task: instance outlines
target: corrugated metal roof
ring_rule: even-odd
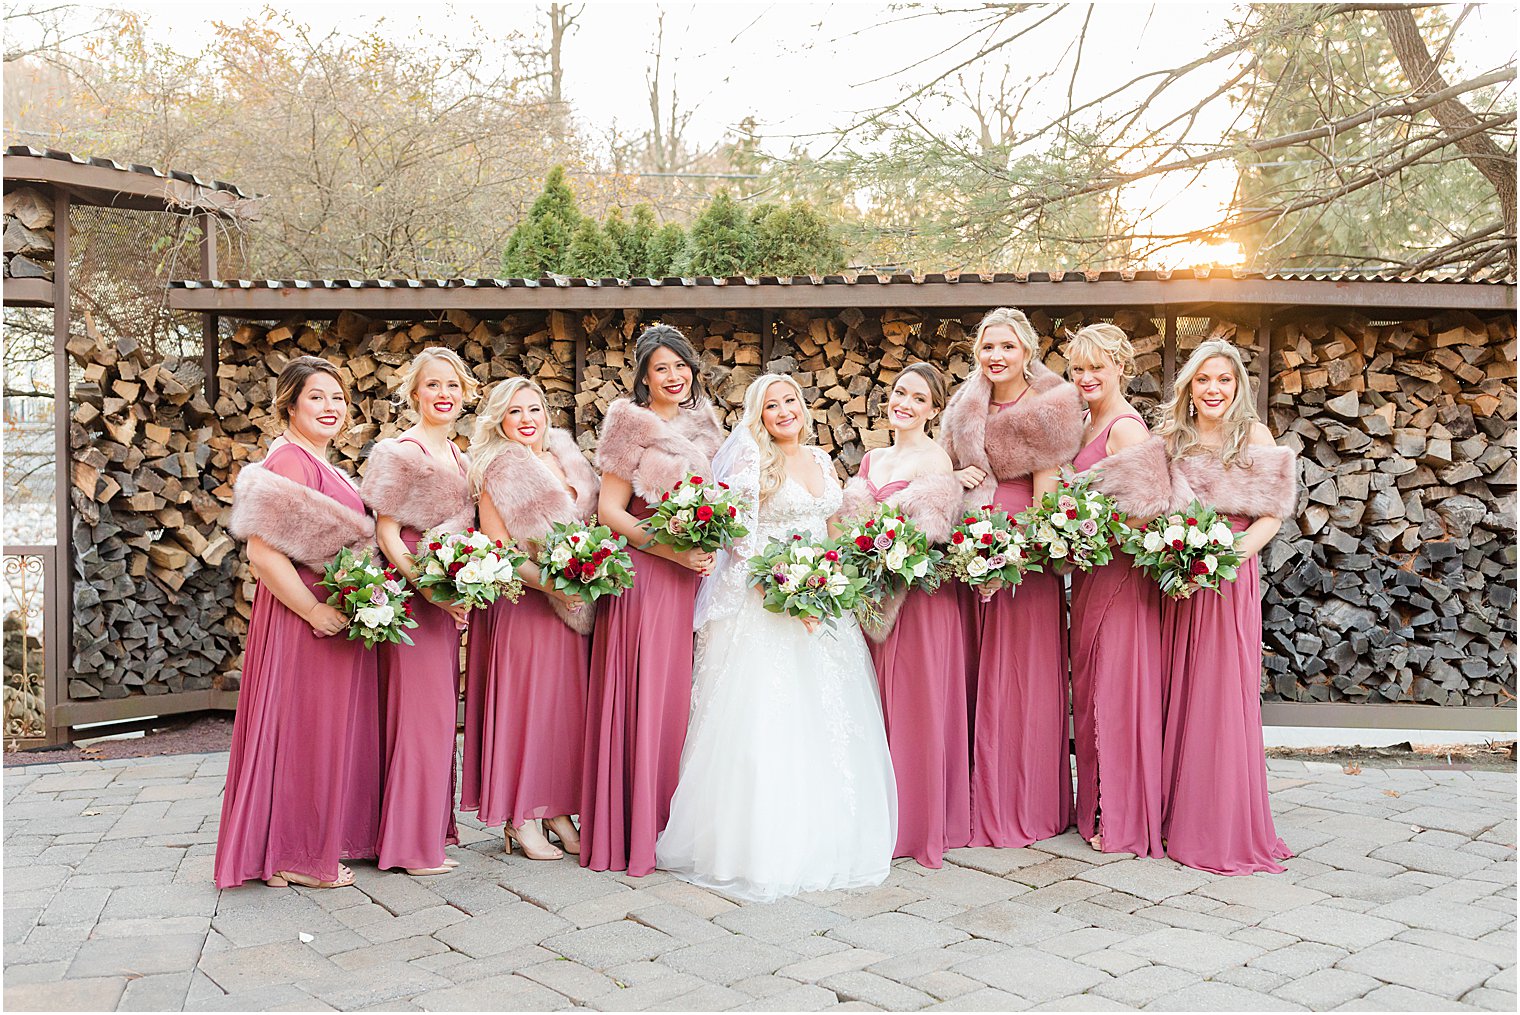
[[[1498,272],[1469,276],[1450,273],[1377,271],[1327,271],[1267,272],[1218,267],[1178,270],[1014,272],[949,274],[945,273],[876,275],[870,273],[815,276],[767,276],[632,278],[585,278],[546,274],[538,278],[261,279],[173,280],[170,287],[189,289],[411,289],[691,287],[938,285],[971,285],[989,283],[1092,283],[1213,279],[1327,282],[1373,282],[1516,285],[1514,273]]]
[[[26,145],[9,145],[4,150],[4,154],[10,156],[42,158],[84,166],[90,166],[164,179],[171,179],[201,187],[210,190],[225,192],[242,199],[253,199],[261,196],[224,181],[204,179],[194,174],[173,170],[164,171],[137,163],[125,164],[103,157],[82,157],[62,150],[47,148],[41,149]]]

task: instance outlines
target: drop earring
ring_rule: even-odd
[[[1196,415],[1196,403],[1190,400],[1188,414],[1190,418],[1195,417]]]

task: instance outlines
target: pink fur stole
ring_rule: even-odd
[[[931,475],[916,478],[886,501],[909,518],[923,530],[932,545],[947,541],[955,522],[959,518],[964,490],[953,475]],[[870,623],[862,623],[862,631],[875,643],[884,642],[894,627],[907,593],[896,592],[878,603],[879,617]],[[851,519],[872,513],[878,503],[863,478],[856,476],[845,486],[844,501],[839,514],[841,518]]]
[[[667,422],[651,410],[623,397],[609,406],[602,425],[596,456],[598,471],[628,479],[635,493],[648,502],[655,501],[688,473],[700,474],[710,469],[711,461],[723,440],[724,432],[710,404],[704,400],[691,409],[682,409],[674,420]]]
[[[989,418],[992,385],[978,370],[958,389],[945,410],[939,439],[958,470],[972,465],[988,473],[986,480],[963,498],[969,506],[992,504],[998,482],[1069,464],[1080,449],[1084,426],[1080,396],[1074,386],[1037,362],[1031,366],[1030,389],[1017,403]]]
[[[1172,510],[1181,510],[1193,499],[1226,514],[1252,519],[1268,516],[1283,519],[1295,516],[1298,495],[1297,456],[1291,449],[1283,447],[1252,446],[1245,450],[1250,465],[1239,462],[1226,467],[1217,455],[1208,453],[1189,455],[1171,460]]]
[[[528,552],[536,555],[537,545],[530,550],[527,544],[540,544],[554,522],[566,523],[586,519],[595,511],[600,482],[568,432],[558,428],[550,428],[546,442],[574,492],[574,498],[558,478],[529,448],[510,441],[484,470],[483,487],[510,534]],[[557,599],[549,597],[550,605],[563,622],[578,634],[589,635],[594,624],[595,611],[589,606],[571,614]]]
[[[404,527],[423,531],[436,528],[457,533],[475,524],[475,506],[469,483],[451,454],[447,461],[431,458],[416,444],[388,438],[376,444],[371,451],[360,492],[365,502],[376,515],[389,515]]]
[[[320,571],[346,546],[357,549],[374,545],[374,520],[367,514],[360,513],[313,488],[274,472],[259,464],[243,465],[234,484],[233,503],[228,527],[234,536],[245,541],[255,535],[294,561]]]
[[[1149,519],[1168,511],[1171,503],[1170,474],[1165,444],[1161,437],[1153,435],[1140,444],[1125,448],[1105,457],[1085,473],[1092,479],[1092,488],[1114,498],[1121,510],[1134,519]]]

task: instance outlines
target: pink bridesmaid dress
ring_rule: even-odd
[[[940,869],[944,850],[967,846],[971,838],[971,792],[965,643],[958,637],[946,638],[947,632],[959,633],[962,623],[956,588],[948,585],[931,593],[918,588],[907,594],[892,630],[882,642],[867,641],[877,674],[898,799],[898,833],[894,857],[911,857],[926,868]],[[858,475],[877,504],[887,502],[908,487],[910,480],[900,480],[878,487],[869,479],[870,454],[864,458]]]
[[[592,638],[581,805],[582,865],[595,870],[625,870],[632,876],[645,876],[655,868],[655,839],[668,820],[689,718],[694,649],[693,632],[694,606],[700,576],[683,565],[634,549],[635,585],[618,597],[600,602]],[[653,507],[636,494],[629,503],[629,513],[642,520],[652,514]]]
[[[1011,595],[1003,589],[980,608],[979,655],[975,708],[972,783],[972,846],[1022,847],[1063,833],[1072,823],[1071,773],[1069,755],[1065,598],[1060,575],[1048,572],[1027,574]],[[999,480],[993,504],[1011,515],[1028,508],[1034,500],[1031,475]]]
[[[1132,565],[1131,557],[1116,551],[1113,561],[1088,573],[1074,572],[1070,625],[1071,674],[1077,770],[1076,820],[1080,835],[1089,840],[1101,829],[1102,851],[1130,853],[1143,857],[1163,857],[1161,830],[1162,804],[1162,660],[1160,623],[1161,595],[1155,583]],[[1116,419],[1079,452],[1072,466],[1083,473],[1107,457],[1106,444]]]
[[[410,601],[418,626],[407,632],[414,645],[381,645],[378,650],[384,739],[382,804],[378,850],[379,868],[437,868],[445,862],[445,845],[458,845],[454,803],[461,632],[450,615],[415,592]],[[410,552],[415,553],[423,532],[403,526],[400,536]],[[452,450],[461,481],[465,481],[465,466],[457,450]],[[424,445],[408,437],[400,440],[415,444],[431,459]]]
[[[1261,718],[1262,626],[1259,556],[1254,556],[1240,568],[1235,581],[1222,584],[1222,596],[1203,590],[1182,601],[1167,598],[1162,605],[1162,656],[1165,667],[1162,773],[1165,798],[1162,831],[1168,857],[1196,869],[1227,875],[1285,871],[1279,861],[1293,855],[1275,831],[1268,792]],[[1231,515],[1232,528],[1239,533],[1251,520]]]
[[[236,714],[215,856],[214,879],[219,889],[272,877],[278,871],[293,871],[328,882],[338,879],[340,860],[375,858],[380,812],[380,743],[376,654],[342,635],[320,638],[260,582],[257,586],[246,643],[240,699]],[[366,510],[355,486],[332,467],[295,444],[283,444],[262,463],[272,473],[308,487],[362,516]],[[327,597],[317,584],[322,576],[307,565],[297,565],[297,571],[319,601]]]

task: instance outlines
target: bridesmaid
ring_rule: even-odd
[[[1079,832],[1098,851],[1161,857],[1161,696],[1160,593],[1155,583],[1134,567],[1127,556],[1117,552],[1112,562],[1090,573],[1073,573],[1070,627],[1070,656],[1077,769],[1076,819]],[[1095,487],[1113,497],[1136,525],[1166,511],[1169,498],[1166,455],[1161,439],[1152,437],[1138,411],[1125,399],[1125,389],[1135,373],[1134,351],[1123,330],[1111,324],[1093,324],[1073,334],[1062,352],[1088,413],[1082,448],[1072,463],[1077,473],[1091,471]]]
[[[378,648],[384,737],[383,792],[377,864],[383,869],[400,867],[413,876],[443,874],[458,864],[445,857],[445,846],[458,844],[453,805],[461,629],[469,622],[469,609],[434,599],[430,590],[414,590],[412,646],[384,644]],[[360,491],[376,516],[376,538],[388,561],[412,583],[418,578],[411,558],[425,530],[462,531],[475,524],[474,503],[466,476],[468,463],[450,438],[464,405],[475,396],[478,383],[458,355],[445,347],[430,347],[420,352],[397,377],[397,395],[418,417],[418,423],[399,436],[374,445]]]
[[[518,569],[526,588],[517,604],[501,600],[491,606],[486,623],[472,630],[468,664],[461,810],[476,811],[484,825],[505,825],[509,853],[515,841],[532,860],[554,860],[579,851],[579,839],[571,815],[579,810],[590,628],[594,617],[579,598],[544,587],[538,566],[530,560]],[[470,477],[480,493],[481,530],[502,543],[514,539],[532,558],[553,522],[584,521],[595,509],[599,483],[569,433],[549,426],[544,391],[533,381],[518,376],[497,385],[478,417]],[[558,836],[564,851],[548,843],[543,823]]]
[[[352,481],[327,461],[329,443],[346,425],[349,401],[335,365],[314,355],[291,359],[277,378],[273,411],[286,426],[262,463],[244,465],[236,481],[229,529],[248,543],[248,557],[258,579],[246,645],[240,702],[236,714],[215,857],[214,880],[220,889],[260,878],[271,886],[341,887],[353,884],[353,873],[341,859],[375,857],[380,807],[378,690],[375,654],[343,636],[345,616],[325,603],[320,573],[341,548],[372,545],[374,526]]]
[[[1296,508],[1296,459],[1291,449],[1276,447],[1269,430],[1258,420],[1239,350],[1226,341],[1214,340],[1201,344],[1179,373],[1159,428],[1170,453],[1175,510],[1194,499],[1229,516],[1234,531],[1243,532],[1243,564],[1235,581],[1222,585],[1222,595],[1206,592],[1162,603],[1163,661],[1165,665],[1162,835],[1169,858],[1198,869],[1228,875],[1284,871],[1278,861],[1293,855],[1275,831],[1269,802],[1261,721],[1262,627],[1259,552]]]
[[[973,609],[979,648],[974,702],[971,846],[1021,847],[1062,833],[1072,824],[1072,789],[1068,742],[1067,668],[1063,586],[1058,573],[1030,573],[1012,595],[995,594]],[[1012,514],[1026,509],[1041,494],[1054,490],[1060,467],[1069,463],[1080,448],[1083,425],[1081,402],[1075,388],[1038,362],[1038,337],[1025,316],[1015,309],[1000,308],[991,311],[978,326],[975,344],[977,367],[948,403],[940,440],[953,461],[970,507],[992,504]]]
[[[582,865],[595,870],[624,870],[639,877],[655,869],[655,839],[667,821],[687,727],[693,666],[693,608],[699,578],[712,568],[712,554],[699,551],[678,552],[652,541],[642,524],[664,493],[687,474],[707,472],[724,433],[704,392],[696,352],[679,330],[657,324],[642,333],[636,343],[632,398],[617,399],[607,410],[596,457],[603,481],[598,501],[600,520],[635,546],[635,586],[598,609],[592,644],[581,804]]]
[[[965,646],[958,639],[945,640],[945,632],[960,629],[958,601],[953,587],[931,592],[918,589],[882,603],[883,623],[865,629],[878,679],[898,798],[898,832],[894,856],[914,858],[923,867],[939,869],[944,850],[969,845],[971,811]],[[890,502],[923,530],[932,544],[946,541],[959,514],[962,491],[948,455],[926,435],[926,426],[944,410],[948,391],[944,375],[929,363],[914,363],[898,374],[887,404],[887,421],[895,439],[892,447],[869,451],[845,491],[844,518],[871,512],[878,503]]]

